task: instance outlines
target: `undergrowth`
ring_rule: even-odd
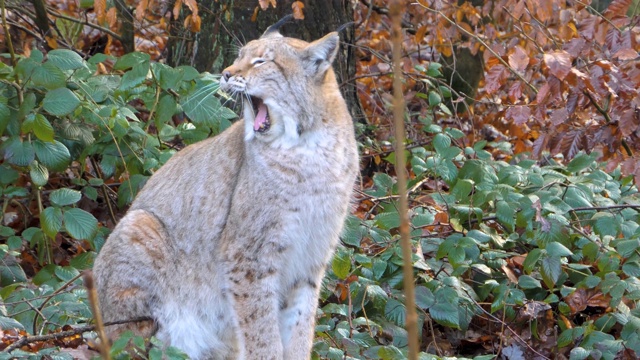
[[[607,174],[595,154],[580,153],[567,163],[561,157],[533,160],[522,154],[513,155],[509,143],[478,142],[467,145],[464,132],[440,126],[438,120],[450,115],[443,103],[449,95],[439,90],[417,95],[428,100],[432,116],[413,119],[427,145],[411,144],[406,154],[389,153],[378,161],[391,170],[397,156],[406,156],[410,165],[410,214],[414,252],[413,261],[422,345],[421,360],[452,356],[491,359],[501,352],[513,359],[562,353],[573,359],[607,359],[640,352],[640,315],[635,305],[640,298],[640,264],[639,195],[631,177],[622,177],[619,169]],[[86,60],[69,50],[54,50],[45,55],[35,49],[28,58],[21,58],[14,68],[0,63],[0,107],[2,219],[0,253],[0,326],[3,330],[0,358],[29,357],[72,358],[70,351],[96,336],[92,332],[56,337],[54,333],[92,323],[92,315],[79,274],[90,267],[115,222],[150,175],[183,145],[214,135],[228,127],[235,115],[220,103],[217,78],[185,66],[174,68],[150,61],[148,55],[133,52],[118,59],[100,54]],[[317,323],[313,359],[405,359],[406,336],[396,187],[392,171],[363,174],[363,188],[358,190],[355,213],[348,218],[342,239],[324,280]],[[152,359],[184,357],[178,350],[126,334],[112,346],[113,358],[139,357]],[[16,348],[12,344],[26,335],[54,335]],[[440,68],[435,64],[422,72],[437,76]],[[365,140],[360,147],[371,148]]]

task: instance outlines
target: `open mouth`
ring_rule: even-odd
[[[257,97],[250,96],[251,104],[253,111],[255,115],[254,120],[254,124],[253,128],[255,132],[262,133],[266,131],[270,128],[271,123],[269,114],[267,106],[264,104],[263,100]]]

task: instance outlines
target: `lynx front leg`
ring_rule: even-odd
[[[278,298],[275,291],[275,269],[259,264],[255,259],[248,259],[241,254],[231,266],[229,274],[229,288],[228,295],[236,315],[238,328],[238,335],[240,346],[240,354],[238,359],[247,360],[283,360],[283,354],[282,343],[278,329]]]
[[[314,333],[315,317],[317,305],[319,289],[319,280],[310,279],[295,281],[289,295],[285,295],[286,299],[282,305],[279,322],[284,349],[284,360],[295,360],[310,359],[312,343]]]

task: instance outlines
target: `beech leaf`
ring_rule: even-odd
[[[563,50],[559,51],[555,51],[551,53],[544,53],[544,63],[549,67],[550,73],[559,79],[563,80],[571,70],[571,57],[569,53]]]

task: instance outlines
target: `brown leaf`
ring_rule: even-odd
[[[294,1],[292,4],[293,15],[294,19],[301,20],[305,19],[304,18],[304,12],[303,14],[304,4],[300,1]]]
[[[539,136],[534,142],[532,149],[532,153],[535,158],[536,156],[536,158],[540,156],[543,150],[545,150],[548,144],[549,138],[548,134],[546,132],[542,132]]]
[[[625,16],[633,0],[615,0],[611,2],[606,10],[603,14],[606,17],[610,19],[617,16]]]
[[[526,123],[531,115],[531,109],[527,106],[512,106],[507,109],[505,116],[508,119],[513,121],[517,125],[521,125]]]
[[[572,293],[568,295],[564,298],[565,302],[569,305],[572,314],[575,314],[585,310],[587,306],[596,307],[607,308],[609,305],[610,298],[608,295],[604,295],[600,290],[590,289],[578,289]]]
[[[551,74],[557,77],[558,79],[563,80],[570,71],[571,69],[571,57],[569,53],[563,50],[559,51],[555,51],[552,53],[544,53],[544,61],[549,69]]]
[[[254,9],[253,13],[251,17],[251,22],[256,22],[257,20],[257,18],[260,8],[259,6],[256,6]]]
[[[550,230],[551,226],[550,222],[543,216],[542,216],[540,199],[539,201],[539,199],[533,203],[531,207],[535,210],[536,215],[535,216],[535,221],[539,222],[541,225],[541,229],[543,232],[547,232]]]
[[[415,41],[418,43],[422,42],[422,41],[426,35],[427,29],[428,29],[426,25],[422,25],[424,26],[419,27],[415,35]]]
[[[536,8],[536,14],[539,20],[543,22],[545,22],[552,18],[554,14],[553,9],[553,1],[545,0],[537,0],[535,8]]]
[[[182,0],[176,0],[174,5],[173,12],[173,18],[176,19],[179,17],[182,4]]]
[[[194,18],[198,16],[198,6],[196,2],[196,0],[183,0],[185,5],[186,5],[194,16]]]
[[[117,29],[117,24],[118,20],[117,11],[115,7],[112,7],[107,11],[106,18],[108,25],[109,23],[109,27],[112,31]]]
[[[106,14],[106,0],[94,0],[94,11],[96,15],[96,19],[99,24],[100,24],[104,23]]]
[[[562,153],[566,159],[571,159],[577,155],[581,149],[582,150],[586,149],[587,140],[584,135],[584,130],[570,130],[565,133],[561,134],[561,139],[555,148],[553,152],[556,153]]]
[[[632,60],[638,58],[638,51],[631,48],[623,48],[619,50],[612,57],[617,58],[622,61]]]
[[[514,103],[521,98],[522,94],[522,90],[523,86],[522,87],[522,82],[518,81],[514,81],[511,85],[508,92],[509,100]]]
[[[620,113],[618,121],[620,131],[625,137],[629,136],[640,128],[640,117],[636,111],[632,108],[628,108]]]
[[[524,71],[529,63],[529,57],[523,48],[517,45],[516,45],[511,53],[508,57],[508,62],[510,66],[520,73],[524,72]]]
[[[135,10],[135,14],[136,20],[140,22],[144,17],[149,4],[148,0],[140,0],[137,5]]]
[[[551,120],[552,125],[556,126],[561,124],[568,120],[568,113],[567,109],[563,107],[564,108],[557,109],[553,111],[550,118]]]
[[[493,66],[487,73],[485,80],[485,89],[488,94],[492,94],[498,91],[502,86],[504,82],[508,76],[508,71],[503,65],[499,64],[500,65]]]
[[[258,2],[260,7],[262,10],[266,10],[268,9],[270,0],[259,0]]]

